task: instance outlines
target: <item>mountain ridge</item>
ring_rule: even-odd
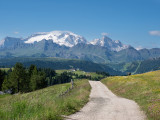
[[[68,47],[72,47],[77,44],[80,43],[87,43],[87,40],[83,37],[79,35],[73,33],[69,31],[51,31],[53,32],[48,32],[38,33],[34,35],[33,35],[26,40],[25,43],[31,43],[38,42],[44,39],[47,40],[53,40],[53,42],[58,44],[61,45],[59,46],[64,45]]]
[[[140,61],[152,58],[159,57],[160,57],[160,48],[146,49],[137,50],[133,47],[129,45],[129,46],[123,44],[119,41],[115,41],[111,39],[106,36],[103,36],[101,40],[100,38],[99,41],[107,42],[106,43],[100,44],[96,44],[96,42],[91,44],[88,43],[84,37],[84,39],[79,41],[79,36],[71,33],[66,32],[62,32],[63,36],[59,31],[57,36],[61,38],[65,41],[69,41],[68,37],[63,38],[66,34],[69,35],[74,35],[74,37],[71,37],[74,42],[73,41],[72,47],[66,46],[65,44],[61,44],[55,43],[53,39],[35,39],[34,37],[41,35],[46,35],[47,33],[47,38],[51,32],[45,33],[46,32],[43,33],[39,33],[32,35],[32,36],[25,39],[19,38],[10,37],[6,37],[0,47],[0,58],[17,57],[56,57],[70,59],[78,59],[90,61],[97,63],[114,63],[127,62]],[[24,43],[26,42],[32,38],[34,38],[33,43]],[[119,50],[114,50],[117,49],[120,48]]]
[[[120,51],[129,47],[129,45],[125,45],[123,44],[118,40],[113,40],[110,38],[104,35],[101,39],[96,39],[90,42],[91,44],[100,46],[109,48],[110,50],[115,51]]]
[[[90,41],[90,42],[86,40],[83,36],[81,36],[69,31],[52,31],[50,32],[40,32],[33,34],[32,35],[28,37],[23,39],[21,38],[22,41],[27,44],[34,44],[35,42],[39,42],[43,40],[51,40],[55,43],[61,46],[72,47],[76,45],[81,43],[88,44],[96,45],[108,48],[109,49],[112,51],[120,51],[120,50],[128,48],[130,46],[122,44],[121,42],[117,40],[113,40],[110,38],[104,35],[101,39],[96,39],[92,41]],[[0,41],[0,46],[2,47],[4,45],[7,38],[13,38],[14,40],[14,37],[8,37],[4,38],[4,39]]]

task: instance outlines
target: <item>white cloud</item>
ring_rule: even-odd
[[[18,34],[20,33],[16,31],[15,33],[14,31],[14,34]]]
[[[142,46],[138,46],[137,48],[136,46],[136,50],[140,50],[144,48]]]
[[[160,36],[160,31],[155,31],[157,30],[153,31],[149,31],[149,34],[155,36]]]
[[[108,36],[110,34],[108,33],[104,33],[104,32],[100,34],[103,36]]]

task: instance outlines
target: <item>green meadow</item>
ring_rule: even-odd
[[[109,77],[102,80],[100,81],[103,83],[113,92],[117,95],[120,96],[133,100],[138,103],[138,104],[145,113],[146,114],[148,119],[151,120],[160,120],[160,71],[153,71],[155,72],[150,72],[142,74],[133,75],[129,76],[121,76]]]
[[[0,95],[0,119],[3,120],[59,120],[63,119],[63,115],[68,115],[76,112],[80,110],[88,101],[90,90],[91,88],[89,84],[88,80],[79,80],[75,81],[75,85],[76,84],[74,88],[70,92],[63,96],[59,97],[60,94],[68,89],[71,85],[70,83],[55,85],[29,93],[22,93],[11,95]]]

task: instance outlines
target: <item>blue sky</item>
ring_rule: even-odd
[[[18,37],[22,37],[24,38],[34,33],[39,32],[47,32],[55,30],[64,30],[71,31],[77,34],[84,36],[89,41],[93,39],[101,37],[101,33],[108,33],[111,38],[115,40],[119,40],[125,44],[129,44],[135,47],[148,47],[146,48],[160,47],[160,0],[0,0],[0,40],[7,36]]]

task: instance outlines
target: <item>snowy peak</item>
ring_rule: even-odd
[[[68,31],[54,31],[50,32],[44,32],[35,34],[28,38],[25,42],[26,43],[31,43],[38,42],[45,39],[46,40],[53,40],[53,42],[62,46],[63,45],[67,46],[68,47],[72,47],[77,44],[80,43],[87,43],[87,40],[83,37],[81,36]]]
[[[7,37],[4,39],[0,41],[0,48],[4,48],[10,46],[15,46],[19,44],[34,44],[35,42],[39,42],[43,40],[50,40],[59,45],[62,46],[72,47],[80,43],[87,44],[91,44],[100,46],[105,47],[112,51],[119,51],[127,48],[130,46],[122,44],[121,42],[117,40],[113,40],[110,38],[104,35],[101,39],[96,39],[91,42],[87,42],[87,40],[83,37],[79,35],[72,33],[74,32],[66,31],[53,31],[51,32],[41,32],[34,34],[29,37],[25,39],[19,38]]]
[[[0,41],[0,46],[4,46],[5,39],[1,40]]]
[[[104,35],[102,39],[96,39],[91,42],[91,44],[96,45],[102,46],[105,47],[107,45],[105,44],[110,44],[112,41],[112,39],[108,38],[110,37],[105,36]]]
[[[106,47],[111,50],[114,51],[120,51],[120,50],[128,48],[130,46],[122,44],[119,40],[113,40],[110,38],[106,36],[104,36],[100,39],[96,39],[91,42],[91,44],[100,46],[105,47]]]

